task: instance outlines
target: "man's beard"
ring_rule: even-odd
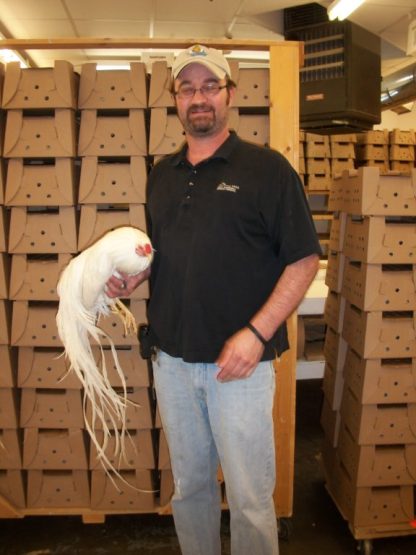
[[[217,129],[217,120],[215,112],[212,107],[205,105],[197,106],[193,105],[188,108],[185,120],[183,124],[186,132],[193,136],[199,137],[208,135]]]

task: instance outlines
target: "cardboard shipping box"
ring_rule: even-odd
[[[83,110],[81,114],[81,120],[78,147],[78,156],[109,156],[116,157],[145,156],[147,153],[147,145],[144,113],[144,109],[132,109],[127,116],[99,115],[96,110]]]
[[[23,453],[23,467],[26,469],[38,469],[61,470],[69,469],[76,470],[88,469],[86,440],[83,430],[75,428],[63,429],[49,429],[25,428],[24,432]]]
[[[18,424],[19,391],[13,387],[5,387],[0,389],[0,429],[16,429],[18,426]]]
[[[22,110],[8,110],[3,154],[4,158],[31,158],[72,157],[76,156],[76,141],[75,114],[73,110],[67,109],[56,109],[53,116],[26,115]]]
[[[81,68],[80,79],[78,103],[78,108],[83,109],[123,109],[146,108],[147,104],[147,88],[146,65],[141,62],[130,62],[130,67],[128,70],[124,69],[116,69],[101,71],[97,69],[97,64],[93,63],[89,63],[83,64]]]
[[[236,93],[233,102],[233,106],[240,108],[241,107],[269,107],[270,103],[269,80],[269,68],[239,68],[237,63],[231,63],[232,80],[237,84]]]
[[[343,196],[341,205],[339,209],[352,215],[367,215],[372,216],[383,215],[399,216],[397,215],[416,216],[416,170],[413,170],[411,176],[392,172],[387,175],[381,175],[378,167],[362,167],[357,170],[345,171],[343,175]]]
[[[14,254],[77,253],[77,230],[76,211],[75,207],[68,207],[64,206],[55,209],[37,210],[24,207],[15,207],[11,208],[10,230],[9,241],[9,253]]]
[[[84,428],[84,421],[82,404],[81,391],[73,389],[64,389],[58,390],[41,388],[37,389],[29,388],[22,388],[21,393],[20,422],[20,426],[26,428],[44,428],[53,429],[80,428]]]
[[[370,263],[393,264],[410,264],[416,257],[416,222],[411,219],[403,218],[389,219],[382,216],[365,216],[360,218],[348,215],[346,226],[344,246],[344,254],[353,260]]]
[[[21,431],[17,429],[0,429],[0,469],[4,470],[17,469],[22,469],[22,457],[21,448],[22,444],[21,439]]]
[[[0,373],[0,388],[12,388],[16,385],[17,369],[17,350],[14,348],[12,348],[8,345],[0,345],[0,358],[1,362]]]
[[[55,60],[53,68],[20,68],[20,62],[7,63],[5,75],[2,104],[3,109],[33,109],[56,108],[77,108],[78,76],[75,72],[71,63],[63,60]]]
[[[325,338],[324,347],[324,357],[325,359],[335,371],[342,371],[344,366],[348,346],[346,341],[341,335],[331,328],[327,327]]]
[[[13,507],[17,509],[22,509],[26,507],[25,486],[22,471],[14,469],[0,471],[0,495]]]
[[[14,301],[13,308],[11,339],[11,345],[22,347],[33,347],[37,346],[48,347],[61,347],[62,343],[58,333],[56,322],[56,315],[58,307],[58,302],[44,302]]]
[[[344,378],[343,371],[332,367],[328,362],[325,362],[324,375],[322,386],[326,401],[328,402],[331,409],[337,411],[340,409],[343,390],[344,384]]]
[[[10,257],[8,254],[0,252],[0,300],[7,299],[9,293],[10,271]]]
[[[351,347],[363,358],[393,358],[416,357],[416,325],[415,312],[400,312],[394,313],[372,312],[364,312],[347,301],[345,311],[342,335]]]
[[[79,195],[79,204],[99,204],[107,203],[114,204],[118,203],[143,204],[146,200],[145,193],[147,177],[146,161],[143,156],[132,156],[129,161],[124,163],[116,162],[107,162],[99,161],[97,157],[90,156],[82,159]]]
[[[114,434],[109,435],[105,454],[108,458],[112,466],[117,470],[142,470],[155,468],[155,451],[153,443],[152,430],[147,429],[145,430],[129,430],[124,439],[124,453],[116,451],[116,443]],[[98,458],[97,453],[97,449],[92,441],[90,444],[90,468],[94,470],[101,470],[108,467],[107,463],[102,459]],[[103,432],[97,430],[96,434],[99,444],[102,445],[103,441]]]
[[[116,347],[115,351],[117,355],[119,366],[127,387],[150,387],[150,376],[148,362],[141,357],[138,345],[129,345],[122,347]],[[93,347],[94,356],[98,366],[102,369],[105,363],[105,372],[108,378],[110,384],[114,387],[122,387],[123,383],[116,366],[116,363],[113,357],[113,351],[108,347],[103,348],[102,353],[97,347]]]
[[[101,209],[99,205],[83,205],[81,208],[79,231],[78,250],[82,251],[100,238],[107,232],[121,226],[134,226],[146,232],[146,222],[144,205],[140,204],[132,204],[126,207],[122,206],[108,207]]]
[[[28,470],[27,475],[28,484],[27,487],[27,508],[68,508],[89,508],[90,504],[90,492],[88,474],[87,470]]]
[[[416,444],[398,445],[358,445],[346,426],[341,423],[338,445],[338,455],[352,479],[353,483],[358,487],[413,485],[416,481]]]
[[[339,212],[341,213],[334,214],[331,222],[329,243],[328,247],[329,251],[338,252],[342,251],[345,233],[346,217],[345,213]]]
[[[345,305],[345,298],[341,294],[334,291],[330,290],[325,301],[324,317],[325,323],[338,333],[341,333],[342,331],[344,317]]]
[[[416,358],[390,359],[365,359],[359,356],[353,349],[349,348],[347,352],[344,368],[344,375],[345,383],[359,401],[363,404],[406,403],[416,403]]]
[[[93,470],[91,473],[91,508],[97,510],[139,512],[153,512],[156,507],[155,488],[151,470],[120,470],[121,478],[114,474],[110,476],[103,470]]]
[[[39,255],[34,258],[24,254],[16,254],[12,255],[11,274],[10,299],[15,300],[28,300],[51,301],[58,300],[57,289],[56,291],[57,283],[61,273],[73,257],[69,254],[45,255]]]
[[[325,278],[325,283],[330,290],[340,293],[342,289],[342,285],[343,275],[345,263],[345,255],[340,252],[334,251],[328,251],[328,257],[327,268]]]
[[[28,206],[32,205],[45,206],[70,206],[76,204],[77,198],[77,187],[78,179],[74,165],[74,160],[70,158],[58,158],[51,164],[40,163],[24,164],[23,158],[9,159],[8,166],[5,199],[5,204],[9,206]]]
[[[0,345],[6,345],[10,343],[11,316],[11,303],[7,300],[0,300]]]
[[[74,371],[69,371],[69,361],[63,354],[63,348],[27,347],[18,347],[18,387],[23,388],[74,389],[81,390],[81,383]]]
[[[398,265],[383,266],[382,264],[370,264],[355,262],[347,259],[344,268],[342,295],[353,304],[364,311],[400,311],[413,310],[416,306],[416,266]]]
[[[7,248],[9,233],[8,234],[9,228],[9,215],[4,206],[0,206],[0,252],[6,252]]]
[[[348,387],[344,387],[343,395],[340,412],[342,420],[357,444],[362,445],[386,445],[409,444],[416,443],[416,404],[412,403],[404,404],[381,404],[363,405],[354,395]]]

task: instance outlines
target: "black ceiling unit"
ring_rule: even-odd
[[[370,129],[381,121],[381,103],[380,99],[381,77],[380,38],[349,21],[333,22],[326,21],[298,27],[300,21],[306,22],[306,10],[301,18],[295,19],[292,12],[290,19],[285,17],[289,24],[285,31],[285,39],[304,41],[305,62],[300,71],[300,124],[303,129],[312,129],[319,133],[336,133],[361,131]],[[307,4],[312,12],[316,11],[312,21],[324,16],[318,4]]]

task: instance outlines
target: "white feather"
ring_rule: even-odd
[[[120,276],[119,271],[133,276],[143,271],[151,264],[153,253],[151,247],[147,249],[147,257],[136,253],[136,248],[152,245],[147,235],[139,229],[126,226],[111,230],[95,243],[73,259],[62,272],[57,287],[59,298],[59,306],[56,318],[58,331],[65,349],[65,356],[69,359],[70,369],[76,373],[84,388],[84,418],[86,427],[103,464],[116,472],[105,453],[112,429],[116,437],[116,454],[124,451],[123,444],[126,428],[126,419],[127,393],[124,375],[119,363],[113,341],[98,325],[99,318],[115,310],[124,321],[126,328],[135,323],[133,315],[120,300],[108,297],[106,293],[106,283],[112,275]],[[119,395],[112,387],[108,379],[101,343],[104,338],[109,342],[117,371],[123,385],[123,395]],[[91,341],[95,342],[101,349],[101,364],[97,365],[91,346]],[[98,442],[94,432],[99,421],[104,431],[104,439],[102,443]],[[86,416],[86,407],[88,399],[92,409],[91,422]],[[121,432],[117,430],[120,420],[122,424]]]

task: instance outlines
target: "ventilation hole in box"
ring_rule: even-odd
[[[51,367],[47,367],[46,369],[49,373],[50,371],[51,373],[52,369]]]
[[[116,180],[112,180],[111,183],[112,185],[116,185],[117,181]]]
[[[125,97],[121,97],[120,99],[123,103],[125,101]]]
[[[36,138],[40,138],[41,136],[38,132],[35,136]]]
[[[124,144],[122,144],[121,147],[121,149],[126,149],[126,145]]]
[[[49,192],[46,196],[46,198],[51,198],[51,194]]]
[[[39,85],[36,84],[34,87],[35,90],[38,90],[39,89]]]
[[[111,133],[110,136],[112,138],[116,137],[115,136],[115,133]]]
[[[100,144],[99,147],[100,149],[104,149],[105,145],[104,147],[104,144]]]
[[[37,336],[36,335],[32,335],[32,339],[35,340],[37,339]]]
[[[28,95],[27,97],[26,95],[24,98],[25,101],[28,101],[29,99]]]
[[[50,99],[50,97],[49,96],[45,96],[44,99],[45,101],[49,101]]]
[[[101,194],[101,196],[104,196],[102,197],[106,196],[106,192],[104,191],[102,191]]]
[[[56,243],[53,241],[49,244],[54,247],[55,245],[56,247]]]
[[[113,84],[110,88],[110,90],[115,90],[116,88]]]
[[[40,278],[40,282],[43,283],[45,280],[45,278]]]
[[[53,449],[52,452],[54,454],[56,454],[57,450],[56,452],[56,449]]]

